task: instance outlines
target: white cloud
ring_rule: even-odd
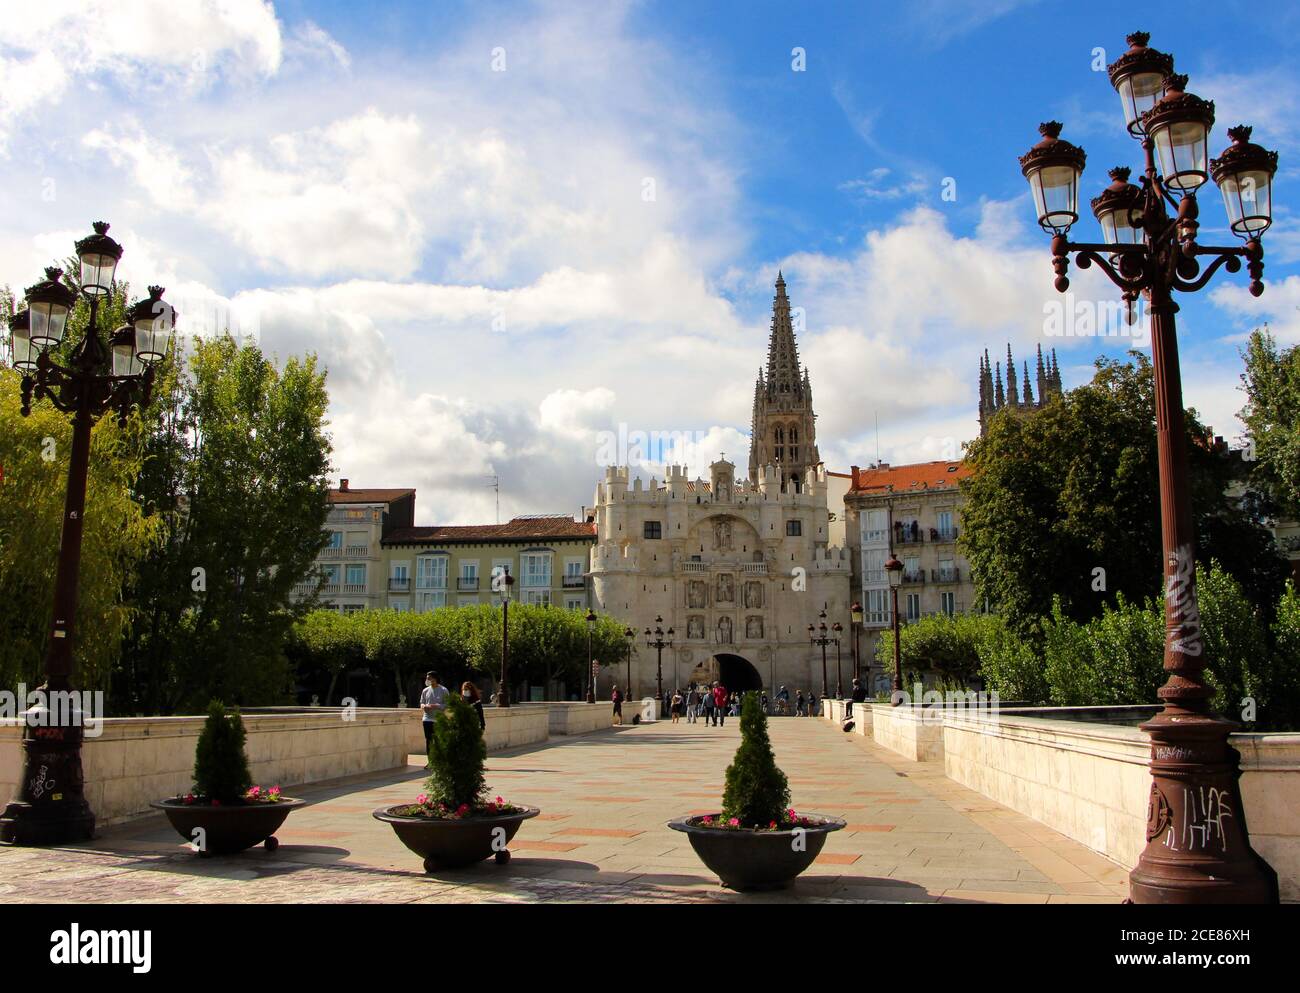
[[[11,132],[35,111],[69,96],[75,81],[79,100],[94,92],[101,78],[132,91],[203,90],[222,78],[267,77],[280,69],[284,45],[272,5],[264,0],[134,0],[127,4],[106,0],[46,0],[40,3],[10,4],[0,22],[0,44],[8,53],[0,57],[0,149],[4,148]]]

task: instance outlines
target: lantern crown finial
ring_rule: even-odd
[[[1246,125],[1238,125],[1228,129],[1227,134],[1234,143],[1241,144],[1248,143],[1253,132],[1253,127]]]
[[[96,234],[101,235],[106,235],[111,226],[108,222],[100,221],[94,221],[92,226]]]
[[[1127,166],[1118,166],[1109,170],[1108,175],[1111,179],[1121,183],[1127,183],[1131,174],[1131,169]]]
[[[149,285],[148,290],[151,300],[156,300],[160,299],[165,291],[164,287],[153,285]]]
[[[1167,95],[1172,92],[1185,93],[1190,77],[1186,74],[1170,73],[1165,78],[1165,91]]]
[[[1038,129],[1040,134],[1045,138],[1058,139],[1063,129],[1063,123],[1056,121],[1041,122]]]
[[[45,278],[52,282],[58,282],[61,278],[63,274],[62,268],[57,266],[49,266],[44,269]]]
[[[1131,46],[1140,48],[1146,47],[1151,37],[1149,32],[1143,31],[1136,31],[1126,35],[1126,40]]]

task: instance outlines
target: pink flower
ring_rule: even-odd
[[[194,795],[191,793],[185,795],[183,799],[183,803],[189,805],[194,803],[195,799]]]
[[[257,799],[260,795],[260,787],[254,785],[248,789],[246,796],[251,799]]]
[[[708,815],[705,815],[702,820],[702,824],[709,825],[713,823],[712,817]]]
[[[732,817],[728,822],[729,826],[734,827],[739,827],[739,821],[737,817]]]
[[[428,802],[428,795],[423,793],[418,795],[416,799],[416,803],[422,806],[426,805]]]
[[[777,822],[774,820],[770,822],[769,827],[770,829],[774,829],[777,828]]]
[[[281,789],[278,785],[273,787],[269,791],[269,793],[272,798],[278,798],[281,793]]]
[[[504,805],[504,801],[502,797],[498,796],[495,799],[495,805]]]

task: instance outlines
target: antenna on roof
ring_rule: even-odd
[[[876,460],[878,466],[880,462],[879,426],[878,421],[878,410],[873,412],[875,419],[875,427],[877,447],[877,458]]]
[[[495,490],[496,520],[496,524],[500,525],[499,488],[499,477],[496,475],[492,475],[486,478],[490,478],[494,481],[488,485]]]

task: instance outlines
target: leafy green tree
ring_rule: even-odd
[[[786,776],[777,766],[767,730],[767,718],[754,692],[747,692],[743,698],[740,722],[741,742],[725,774],[722,817],[726,820],[737,818],[741,827],[766,827],[772,822],[783,822],[791,798]]]
[[[1001,699],[1025,701],[1032,704],[1045,704],[1050,696],[1050,689],[1047,681],[1041,656],[1034,646],[1019,637],[1000,617],[992,615],[996,622],[990,623],[978,647],[980,662],[979,673],[991,690],[996,691]]]
[[[449,693],[446,710],[435,718],[428,754],[431,772],[426,785],[426,792],[433,804],[441,803],[454,810],[466,805],[473,808],[480,803],[486,791],[485,775],[486,747],[476,714],[458,693]]]
[[[313,356],[287,360],[278,371],[252,341],[239,345],[228,334],[196,342],[183,369],[178,361],[175,383],[167,390],[162,424],[135,487],[140,500],[165,524],[167,540],[144,566],[132,595],[150,605],[122,653],[137,709],[166,713],[195,706],[208,697],[231,699],[246,705],[277,703],[287,699],[291,675],[284,652],[287,632],[304,609],[291,602],[291,587],[308,573],[325,540],[322,529],[328,510],[329,442],[324,430],[327,401],[324,375]]]
[[[252,785],[245,749],[246,733],[238,710],[228,713],[222,701],[212,700],[209,705],[207,718],[196,745],[194,771],[194,792],[208,799],[230,804],[239,801]]]
[[[1042,639],[1041,623],[1052,613],[1053,597],[1060,597],[1062,615],[1084,623],[1123,593],[1132,602],[1140,602],[1162,579],[1153,373],[1149,359],[1134,351],[1132,364],[1099,358],[1094,379],[1031,413],[1006,410],[993,418],[986,436],[972,443],[967,457],[975,472],[961,483],[967,499],[963,512],[962,542],[980,598],[988,600],[1020,636]],[[1209,433],[1188,411],[1188,444],[1199,561],[1217,558],[1244,585],[1253,603],[1275,605],[1286,570],[1266,529],[1226,493],[1234,472],[1233,458],[1209,442]]]
[[[1263,716],[1265,726],[1275,730],[1300,730],[1300,595],[1294,583],[1289,583],[1279,603],[1273,628],[1274,658],[1269,677],[1267,712]]]
[[[1247,430],[1255,458],[1251,464],[1251,485],[1265,495],[1273,511],[1293,519],[1300,519],[1300,344],[1283,350],[1269,331],[1265,329],[1252,332],[1244,356],[1246,368],[1241,378],[1248,402],[1239,415]]]
[[[991,629],[1002,622],[993,615],[956,614],[951,617],[939,613],[908,623],[900,629],[901,668],[916,675],[935,673],[954,682],[964,682],[979,671],[981,662],[979,648]],[[893,637],[885,636],[877,640],[876,659],[886,670],[893,672]]]

